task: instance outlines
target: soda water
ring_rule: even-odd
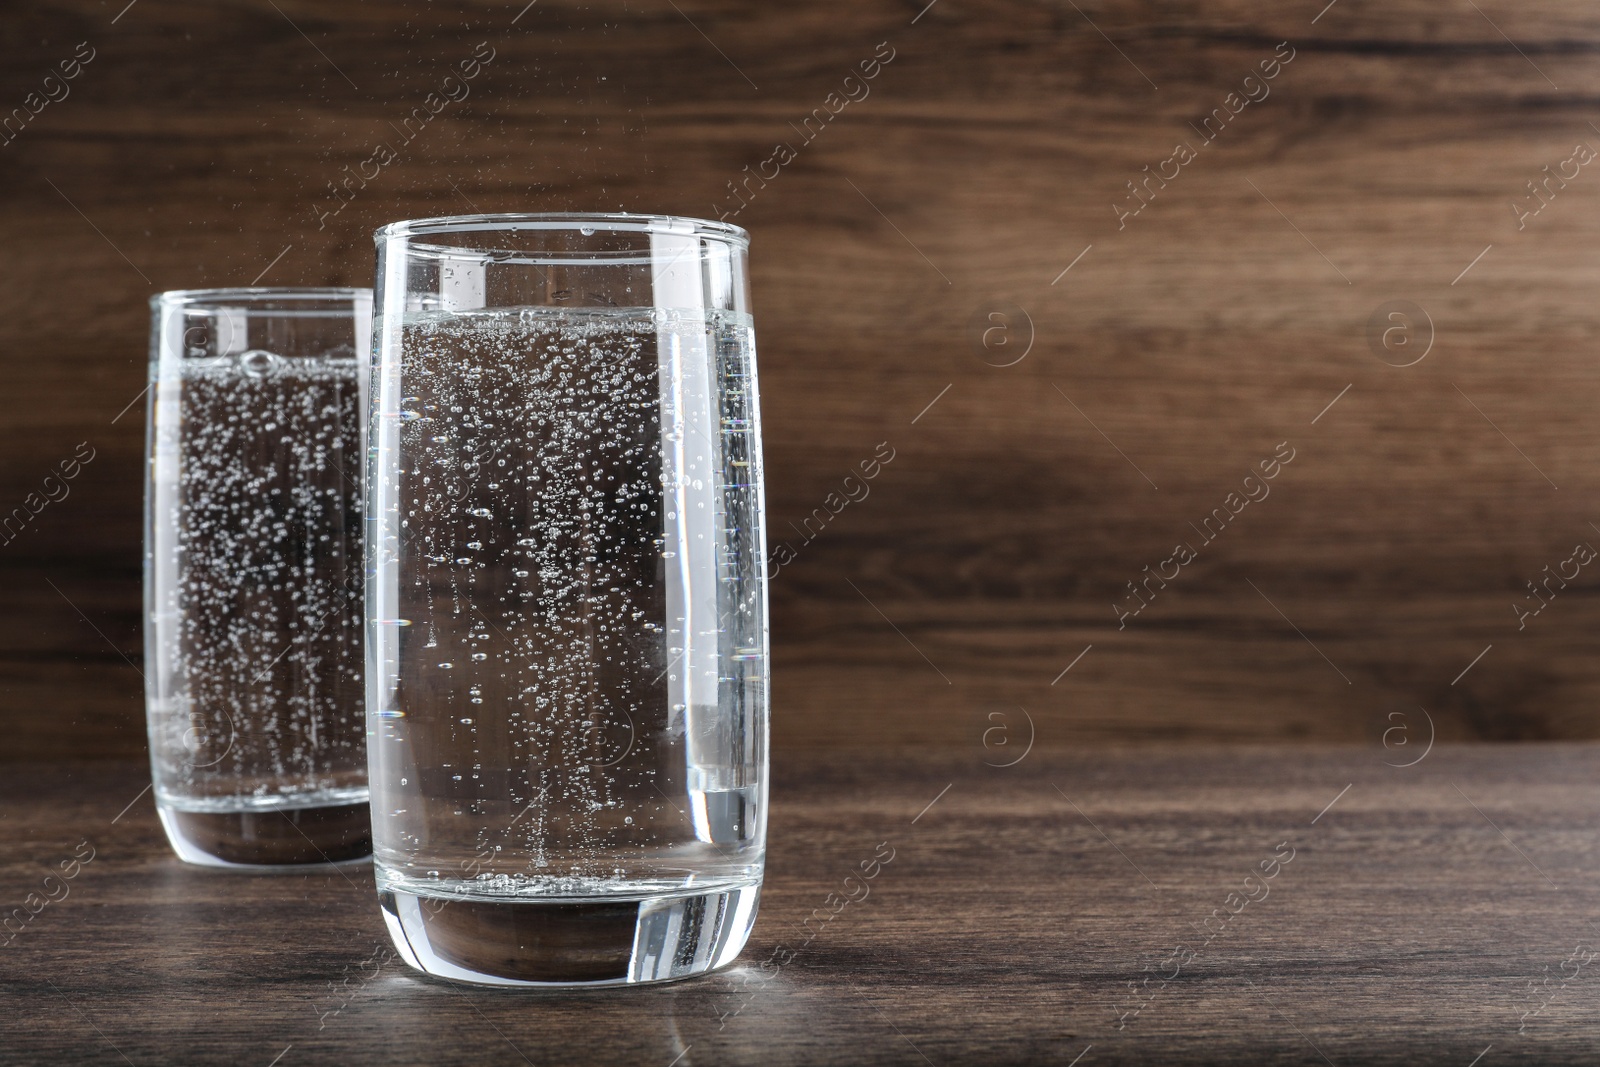
[[[286,357],[263,349],[179,360],[154,386],[147,587],[149,730],[157,806],[177,850],[191,862],[254,865],[351,860],[370,849],[362,704],[362,363],[347,344],[323,355]]]
[[[558,973],[506,971],[511,980],[640,980],[673,974],[673,958],[736,952],[753,920],[763,860],[767,693],[760,461],[750,318],[717,310],[528,307],[470,311],[414,310],[400,324],[400,367],[374,381],[382,417],[376,424],[368,695],[377,881],[396,942],[433,955],[433,973],[449,973],[454,952],[464,967],[490,929],[525,940],[580,928],[593,958]],[[677,931],[691,927],[717,932],[704,943],[683,943]],[[721,909],[728,921],[701,922],[706,909]]]

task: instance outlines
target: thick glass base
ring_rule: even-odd
[[[317,806],[261,808],[233,811],[181,809],[158,801],[157,809],[168,838],[178,857],[187,863],[215,867],[275,870],[367,862],[372,850],[369,805],[365,802]]]
[[[380,883],[380,904],[394,944],[408,964],[428,974],[459,981],[502,986],[618,985],[669,981],[691,977],[730,964],[744,947],[756,918],[760,881],[736,886],[699,887],[651,896],[527,899],[426,896]]]

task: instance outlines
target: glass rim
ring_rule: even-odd
[[[380,227],[373,234],[375,244],[402,237],[487,231],[558,231],[580,229],[586,222],[611,231],[661,233],[709,237],[746,247],[749,242],[748,230],[731,223],[690,216],[619,212],[507,212],[441,216],[397,221]]]
[[[331,302],[338,300],[372,301],[375,292],[370,288],[354,287],[274,287],[242,286],[169,290],[152,295],[149,300],[151,307],[208,304],[226,300],[235,300],[250,303],[271,299],[282,300],[325,300]]]

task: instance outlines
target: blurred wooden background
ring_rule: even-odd
[[[735,218],[751,230],[772,536],[796,548],[773,585],[776,744],[1023,744],[1103,743],[1182,738],[1376,740],[1425,708],[1441,738],[1575,738],[1598,734],[1600,567],[1585,568],[1520,628],[1514,609],[1584,541],[1600,546],[1600,432],[1596,431],[1600,172],[1573,161],[1577,145],[1600,147],[1600,10],[1571,1],[1303,0],[1282,3],[1001,0],[785,5],[686,0],[319,4],[303,0],[18,2],[5,7],[0,116],[23,108],[0,152],[1,516],[87,441],[93,461],[0,552],[0,758],[125,757],[143,751],[138,608],[147,296],[164,288],[251,284],[370,284],[372,228],[393,219],[468,211],[614,209],[708,215],[737,206],[727,187],[788,142],[798,154]],[[450,104],[332,219],[329,185],[367,158],[481,41],[494,50],[465,101]],[[1212,543],[1191,532],[1284,441],[1295,457]],[[808,544],[795,529],[883,441],[894,460]],[[810,144],[795,128],[886,42],[894,57]],[[1200,553],[1121,630],[1115,605],[1183,539]],[[70,82],[44,80],[64,62],[93,53]],[[1142,211],[1126,183],[1158,171]],[[1291,54],[1264,86],[1245,77]]]

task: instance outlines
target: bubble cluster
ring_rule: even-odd
[[[751,413],[724,420],[718,410],[722,381],[702,373],[700,395],[686,395],[671,360],[726,361],[741,377],[750,374],[749,321],[649,309],[533,309],[414,313],[401,327],[402,362],[394,459],[378,467],[398,474],[390,486],[398,587],[381,614],[406,623],[382,630],[379,660],[395,666],[378,687],[393,702],[376,745],[392,745],[411,785],[384,795],[378,807],[408,813],[378,832],[381,861],[511,892],[640,877],[648,862],[696,840],[685,786],[692,757],[683,707],[674,707],[685,610],[668,530],[705,544],[708,566],[691,580],[722,590],[700,598],[711,607],[693,624],[729,648],[764,644]],[[696,404],[707,416],[693,426],[697,484],[711,504],[680,520],[673,510],[675,470],[665,457],[684,432],[678,411]],[[747,736],[750,714],[765,714],[765,661],[744,663],[723,656],[732,707],[727,736]],[[721,717],[714,688],[702,718]],[[749,755],[724,744],[724,761]]]
[[[361,528],[359,363],[350,357],[289,358],[258,349],[227,357],[184,360],[178,381],[161,383],[163,405],[174,398],[178,407],[158,427],[152,507],[152,618],[163,646],[153,667],[159,715],[151,731],[162,797],[189,807],[202,800],[225,804],[356,790],[365,784],[362,702]]]

